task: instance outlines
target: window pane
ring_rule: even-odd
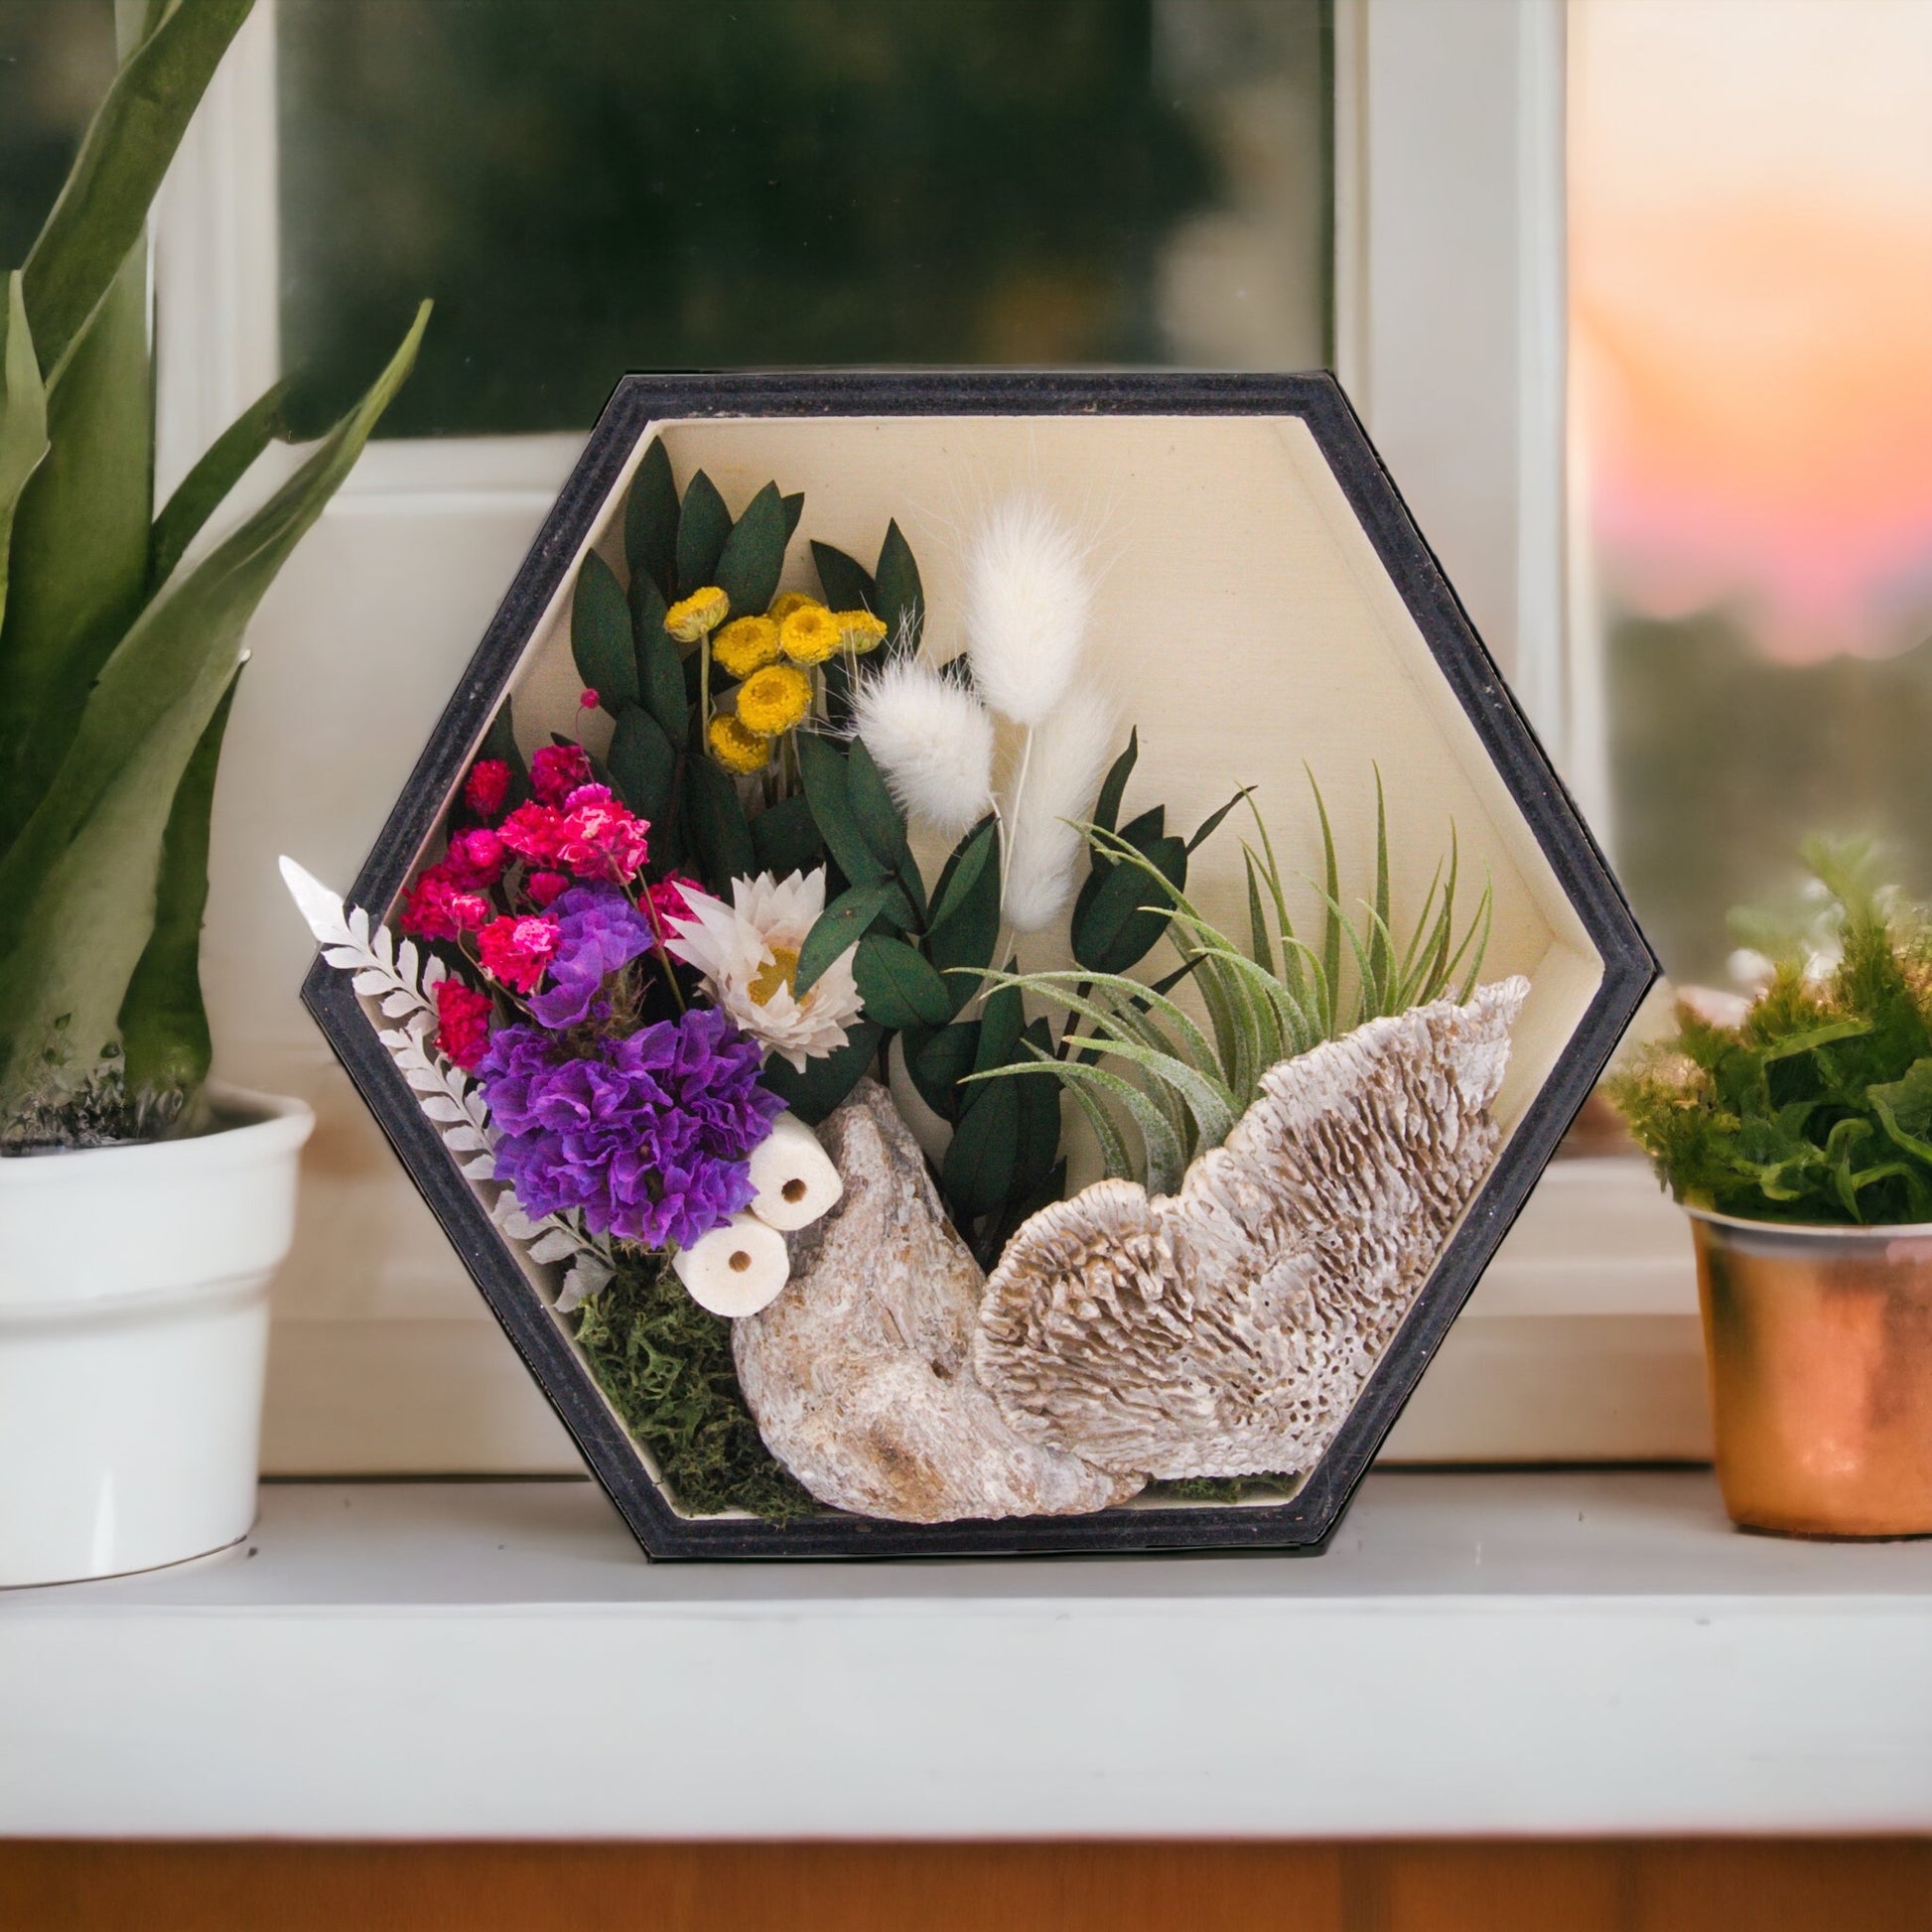
[[[1319,364],[1328,341],[1329,99],[1326,6],[1309,0],[280,0],[284,359],[305,376],[312,411],[341,396],[386,352],[420,293],[439,305],[419,369],[382,426],[388,435],[586,427],[624,368],[904,362]]]
[[[0,0],[0,264],[15,267],[22,262],[58,191],[86,125],[115,69],[111,0]]]
[[[1886,834],[1907,885],[1932,891],[1932,0],[1573,0],[1571,123],[1573,360],[1583,444],[1587,560],[1600,602],[1619,868],[1674,976],[1710,980],[1723,974],[1727,907],[1777,894],[1793,872],[1795,842],[1811,830]]]

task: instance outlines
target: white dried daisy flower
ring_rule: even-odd
[[[1020,932],[1037,931],[1051,924],[1071,898],[1084,842],[1078,826],[1089,820],[1109,763],[1118,726],[1112,701],[1097,692],[1077,691],[1064,700],[1031,735],[1025,785],[1017,786],[1008,832],[1010,847],[1003,901],[1006,919]]]
[[[1038,726],[1060,702],[1071,685],[1091,617],[1093,590],[1083,547],[1062,519],[1038,495],[1017,494],[996,505],[973,536],[966,562],[964,623],[969,657],[979,691],[993,711],[1021,726]]]
[[[995,737],[993,720],[972,692],[916,658],[901,655],[886,663],[875,675],[856,680],[853,701],[856,734],[880,767],[901,809],[945,839],[957,839],[986,813],[991,797]]]
[[[853,973],[854,945],[839,956],[801,997],[794,992],[799,955],[805,939],[824,907],[826,875],[823,867],[778,881],[769,873],[732,881],[732,905],[689,887],[682,889],[689,913],[668,919],[667,950],[698,970],[714,1002],[749,1035],[803,1073],[808,1059],[826,1056],[845,1044],[848,1030],[860,1017],[863,1004]]]

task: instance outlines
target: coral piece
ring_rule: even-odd
[[[1349,1413],[1490,1165],[1501,1135],[1489,1112],[1507,1064],[1510,1027],[1529,989],[1523,978],[1482,987],[1465,1007],[1446,1000],[1380,1020],[1273,1068],[1226,1143],[1193,1163],[1177,1195],[1150,1197],[1137,1182],[1109,1178],[1035,1214],[1014,1235],[986,1289],[973,1350],[976,1373],[1022,1438],[1120,1473],[1160,1479],[1305,1471],[1315,1463]]]
[[[838,1207],[793,1240],[793,1280],[767,1309],[734,1324],[733,1347],[740,1384],[767,1448],[820,1502],[871,1517],[919,1522],[1092,1512],[1136,1493],[1142,1483],[1106,1475],[1075,1456],[1017,1438],[971,1372],[971,1340],[983,1284],[981,1272],[944,1217],[918,1149],[881,1086],[866,1079],[819,1131],[846,1187]]]

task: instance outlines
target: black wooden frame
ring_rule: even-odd
[[[1408,511],[1339,386],[1326,374],[974,372],[805,372],[627,376],[617,387],[354,884],[349,901],[386,914],[507,690],[524,648],[644,429],[654,421],[757,417],[1039,415],[1254,415],[1299,417],[1309,428],[1604,964],[1596,993],[1324,1457],[1294,1496],[1280,1503],[1122,1506],[1089,1516],[908,1526],[829,1512],[778,1527],[744,1518],[684,1518],[668,1503],[554,1315],[516,1261],[384,1048],[345,975],[316,960],[302,997],[526,1364],[642,1546],[652,1559],[933,1557],[1250,1549],[1313,1551],[1333,1532],[1355,1488],[1622,1035],[1659,968],[1602,857]]]

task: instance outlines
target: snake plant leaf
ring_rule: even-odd
[[[16,506],[28,481],[49,451],[46,398],[25,308],[21,274],[14,270],[8,274],[5,307],[0,314],[0,621],[5,619],[8,555]]]
[[[625,505],[624,542],[626,564],[634,583],[641,578],[654,584],[663,600],[670,601],[676,592],[676,556],[679,504],[669,458],[660,438],[653,438],[633,477]]]
[[[775,596],[790,533],[785,506],[774,482],[762,486],[734,523],[720,553],[712,581],[727,593],[733,616],[763,614]]]
[[[732,526],[731,515],[720,492],[704,471],[699,470],[687,487],[679,517],[675,553],[677,596],[679,600],[715,583],[716,567]]]
[[[24,265],[25,292],[41,364],[51,390],[57,386],[90,319],[140,240],[150,206],[208,81],[254,0],[178,0],[128,56],[95,113],[70,172]]]
[[[810,548],[826,604],[834,610],[866,610],[880,616],[880,593],[872,575],[847,554],[831,545],[813,539]]]
[[[194,539],[271,442],[290,440],[282,405],[289,385],[279,381],[263,394],[216,439],[175,490],[154,523],[150,547],[148,590],[151,594],[171,577]]]
[[[220,699],[178,783],[162,844],[154,926],[127,989],[118,1017],[126,1084],[133,1095],[196,1094],[205,1082],[211,1059],[211,1043],[200,972],[201,939],[208,888],[207,864],[211,808],[223,737],[238,684],[238,672]]]
[[[172,800],[238,664],[245,627],[277,572],[348,472],[414,359],[430,310],[425,303],[391,361],[367,394],[267,503],[144,611],[108,659],[82,710],[74,739],[50,789],[0,862],[0,1111],[11,1112],[62,1069],[46,1056],[68,1054],[86,1066],[111,1042],[124,995],[151,934],[166,815],[155,810],[156,799]]]
[[[87,322],[48,402],[49,453],[23,490],[14,519],[5,627],[0,629],[0,851],[10,844],[46,792],[68,750],[94,679],[148,599],[153,447],[146,250],[138,247]]]
[[[924,618],[924,601],[920,577],[910,549],[895,520],[890,522],[875,572],[877,591],[876,615],[886,622],[890,639],[908,648],[918,645]]]
[[[593,550],[585,555],[572,599],[571,645],[574,663],[584,685],[595,692],[604,710],[614,715],[640,701],[636,648],[633,642],[629,605],[612,567]]]

